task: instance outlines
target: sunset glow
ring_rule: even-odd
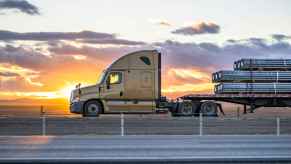
[[[1,96],[0,98],[5,99],[11,99],[13,100],[15,98],[24,98],[41,99],[56,99],[60,98],[63,99],[67,99],[67,101],[70,97],[71,92],[74,88],[75,90],[75,85],[69,85],[59,89],[61,90],[46,92],[1,92]]]
[[[57,95],[62,98],[66,98],[69,99],[70,97],[70,95],[73,89],[75,89],[75,85],[70,85],[66,86],[58,91],[56,92],[56,96]]]
[[[172,68],[174,69],[170,69],[168,73],[170,74],[173,73],[179,76],[184,78],[188,78],[191,77],[189,78],[205,79],[210,79],[210,75],[207,73],[199,70],[191,69],[178,69]]]
[[[212,89],[213,88],[213,84],[211,83],[206,83],[204,84],[187,84],[177,85],[169,86],[168,88],[164,89],[162,89],[162,92],[166,94],[169,93],[188,92],[194,92],[192,93],[198,92],[198,93],[202,91],[208,91]]]

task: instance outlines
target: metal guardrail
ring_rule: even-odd
[[[0,135],[44,135],[119,135],[123,136],[128,135],[207,135],[224,135],[255,134],[280,135],[291,134],[291,114],[287,111],[288,109],[281,110],[281,114],[277,113],[275,108],[269,111],[269,115],[265,114],[264,109],[257,111],[259,112],[256,116],[252,115],[244,115],[240,109],[240,107],[238,107],[230,113],[225,116],[213,117],[190,117],[173,117],[169,114],[140,114],[130,115],[121,113],[120,115],[111,115],[105,114],[98,117],[90,117],[84,118],[80,115],[64,114],[55,113],[41,106],[38,110],[38,115],[29,116],[15,115],[9,115],[0,117]]]
[[[213,118],[203,117],[170,117],[166,115],[151,117],[151,115],[129,115],[121,114],[119,115],[104,115],[98,118],[66,117],[54,117],[43,115],[37,118],[18,117],[18,118],[9,117],[0,119],[0,135],[61,135],[119,135],[123,136],[128,135],[205,135],[254,135],[263,134],[272,135],[291,134],[291,119],[278,117],[262,119],[250,119],[242,117],[238,115],[235,117]]]

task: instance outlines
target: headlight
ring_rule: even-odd
[[[73,100],[73,92],[71,92],[70,97],[69,101],[70,100],[71,103]]]
[[[70,98],[70,102],[72,103],[73,102],[79,101],[80,99],[80,95],[78,94],[75,93],[77,92],[72,91]]]

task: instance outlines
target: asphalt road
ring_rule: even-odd
[[[55,163],[102,162],[104,163],[109,162],[122,162],[127,163],[131,162],[158,163],[191,163],[195,162],[200,163],[202,162],[207,163],[227,162],[234,163],[254,163],[269,162],[286,163],[291,162],[291,136],[229,136],[225,135],[215,136],[196,136],[174,135],[170,136],[166,135],[158,136],[67,136],[49,136],[45,137],[39,136],[29,136],[25,137],[15,136],[0,137],[0,162],[4,163],[33,162]]]

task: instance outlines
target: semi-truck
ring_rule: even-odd
[[[161,53],[156,50],[143,50],[141,51],[133,52],[123,56],[115,61],[106,69],[102,72],[97,83],[93,85],[82,87],[79,85],[72,91],[70,99],[70,112],[81,114],[84,116],[91,116],[95,117],[107,113],[149,113],[170,112],[174,116],[196,116],[201,113],[205,116],[217,116],[219,112],[224,113],[220,102],[228,102],[243,105],[245,114],[249,110],[251,114],[256,108],[263,107],[291,107],[291,94],[287,93],[230,93],[226,94],[222,93],[208,94],[192,94],[181,96],[174,100],[169,100],[165,97],[161,95]]]

